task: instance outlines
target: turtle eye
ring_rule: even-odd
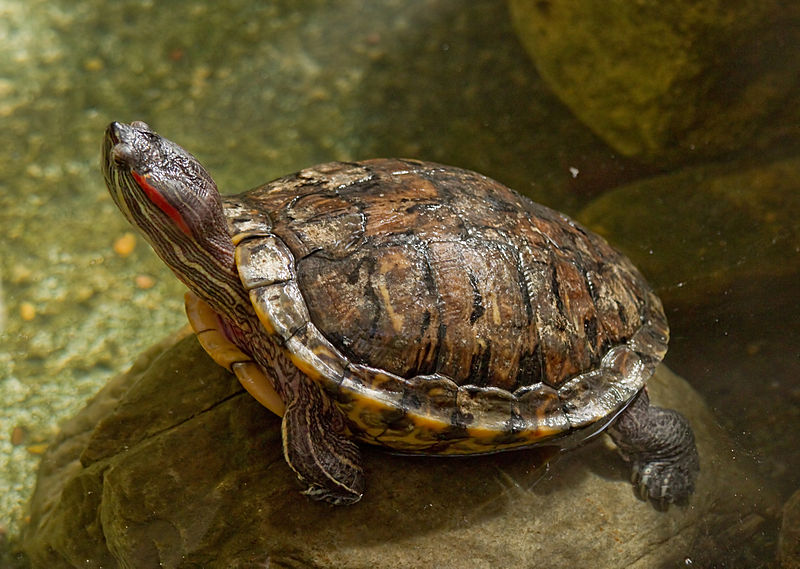
[[[119,143],[114,145],[111,151],[111,157],[118,166],[131,166],[133,162],[133,150],[130,145],[123,143]]]

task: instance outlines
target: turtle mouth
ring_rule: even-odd
[[[114,121],[108,125],[105,135],[105,159],[109,168],[114,167],[127,168],[133,171],[138,170],[149,153],[153,152],[155,134],[146,123],[139,121],[134,121],[129,124]]]
[[[110,169],[114,166],[112,159],[112,151],[115,145],[119,143],[119,137],[114,128],[113,128],[117,123],[112,123],[106,130],[103,142],[102,153],[102,167],[107,181],[109,181],[109,176],[108,176]]]
[[[117,122],[111,122],[107,128],[105,137],[107,154],[107,158],[111,158],[119,166],[127,161],[120,159],[124,156],[131,153],[123,151],[126,149],[130,150],[131,132],[131,126]]]

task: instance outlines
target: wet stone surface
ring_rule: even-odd
[[[214,365],[191,336],[177,342],[168,341],[143,355],[130,373],[117,376],[79,414],[64,425],[60,436],[45,455],[24,543],[34,567],[62,568],[81,567],[247,567],[266,562],[272,567],[404,567],[431,564],[441,567],[493,567],[525,566],[533,559],[546,559],[550,567],[651,567],[665,560],[709,561],[705,553],[727,540],[742,540],[740,518],[752,520],[745,530],[752,534],[778,515],[773,499],[746,469],[732,463],[729,442],[716,426],[712,415],[685,382],[662,367],[649,385],[653,401],[682,410],[693,423],[703,464],[697,490],[689,506],[661,512],[634,497],[626,465],[602,438],[557,460],[545,449],[469,458],[412,458],[367,449],[364,460],[369,483],[365,498],[355,506],[335,508],[300,496],[294,476],[281,458],[279,420],[240,390],[233,376]]]

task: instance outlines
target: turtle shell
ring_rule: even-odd
[[[668,328],[660,301],[631,262],[602,239],[561,213],[530,201],[497,182],[473,172],[426,162],[395,159],[323,164],[277,180],[243,194],[223,198],[240,277],[267,332],[286,350],[297,367],[327,390],[345,412],[355,437],[402,451],[444,453],[473,453],[541,443],[609,421],[643,386],[667,351]]]

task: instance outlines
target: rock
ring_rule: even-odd
[[[730,2],[638,2],[591,0],[554,2],[549,0],[510,0],[511,15],[519,36],[544,79],[574,114],[621,154],[654,163],[677,162],[718,155],[753,144],[754,138],[775,136],[797,128],[800,118],[790,101],[797,98],[800,78],[796,71],[800,57],[800,39],[797,7],[779,0]]]
[[[622,186],[605,194],[588,205],[578,216],[579,220],[602,235],[628,255],[656,289],[666,304],[691,306],[725,297],[730,303],[732,292],[738,291],[742,298],[756,298],[760,291],[780,290],[786,279],[795,279],[800,270],[800,193],[800,158],[792,158],[757,166],[723,164],[700,166]],[[751,309],[758,303],[754,301],[741,303]]]
[[[739,520],[747,515],[756,529],[769,514],[773,499],[741,464],[733,462],[728,441],[715,425],[714,418],[688,384],[662,366],[649,385],[652,400],[681,409],[693,422],[703,468],[690,506],[661,512],[634,497],[628,469],[604,437],[545,466],[548,450],[521,451],[490,456],[446,459],[394,456],[378,450],[364,449],[368,486],[364,500],[353,506],[339,508],[309,500],[300,494],[294,476],[281,457],[279,420],[241,390],[232,376],[212,363],[192,337],[151,349],[130,372],[113,379],[74,419],[68,421],[43,460],[23,545],[34,567],[65,568],[168,567],[288,567],[384,568],[430,566],[443,567],[525,567],[534,559],[544,559],[548,567],[652,567],[663,561],[690,558],[700,536],[717,536],[739,526]]]
[[[778,555],[781,569],[800,569],[800,489],[792,495],[784,506],[783,511],[782,523],[779,536],[778,549]]]

